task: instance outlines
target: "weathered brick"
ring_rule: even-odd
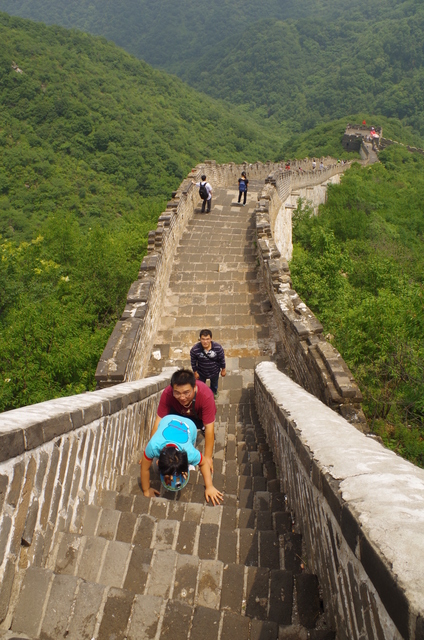
[[[241,613],[243,599],[244,581],[244,565],[229,564],[228,565],[224,565],[222,583],[222,587],[220,607],[222,609],[227,609],[236,613]]]
[[[13,471],[13,476],[12,481],[9,488],[9,492],[7,498],[7,503],[15,508],[17,506],[20,496],[21,492],[21,488],[24,476],[25,470],[25,466],[23,461],[18,462],[20,463],[15,464]]]
[[[198,567],[199,562],[197,557],[183,556],[177,558],[177,565],[175,579],[173,587],[173,599],[178,600],[189,605],[194,605]]]
[[[134,598],[134,594],[119,589],[111,588],[105,606],[98,634],[98,640],[111,640],[112,637],[115,640],[124,640],[126,636],[126,630],[131,613],[132,604]]]
[[[259,561],[261,567],[267,567],[271,569],[276,569],[280,568],[279,542],[278,535],[273,531],[260,531],[259,536]]]
[[[192,612],[192,608],[184,603],[169,601],[166,606],[165,612],[160,635],[160,640],[186,640]]]
[[[218,640],[219,625],[221,614],[220,612],[206,607],[196,607],[194,614],[190,638],[192,640]]]
[[[220,595],[220,589],[223,566],[221,562],[210,560],[202,560],[200,564],[198,583],[198,597],[197,604],[215,609],[219,609]]]
[[[239,536],[239,562],[247,566],[257,566],[258,562],[258,535],[256,531],[251,529],[240,529]]]
[[[107,550],[103,565],[98,580],[100,584],[108,585],[119,588],[122,586],[124,579],[126,564],[131,550],[130,545],[121,542],[111,541],[108,544]]]
[[[245,509],[241,508],[239,511],[238,523],[238,527],[241,529],[255,528],[256,524],[256,513],[251,509]]]
[[[121,513],[117,510],[101,509],[99,521],[97,526],[96,535],[104,538],[108,540],[114,540],[115,538]]]
[[[47,525],[51,501],[55,484],[56,473],[60,454],[59,449],[55,446],[54,446],[51,453],[47,480],[43,492],[43,502],[40,517],[40,524],[43,530]]]
[[[168,549],[172,548],[174,539],[177,529],[177,522],[169,520],[160,520],[157,524],[154,545],[154,549]]]
[[[302,562],[301,558],[302,556],[302,538],[300,534],[292,533],[284,534],[284,566],[286,570],[292,571],[299,574],[302,570],[301,566]]]
[[[100,609],[105,589],[105,587],[96,584],[81,582],[79,588],[75,603],[73,614],[66,637],[67,640],[92,640],[94,633],[96,622],[96,614]]]
[[[59,548],[57,553],[55,566],[54,569],[57,574],[75,575],[79,550],[81,546],[83,539],[72,534],[59,534],[58,541]]]
[[[128,640],[152,640],[155,638],[162,605],[162,598],[151,596],[136,596],[131,615],[130,626],[128,634]]]
[[[234,531],[230,531],[222,530],[219,537],[218,552],[218,559],[225,563],[235,563],[237,560],[237,533]]]
[[[249,632],[249,619],[243,616],[228,612],[224,612],[221,640],[233,640],[237,637],[237,640],[248,640]]]
[[[122,512],[120,516],[118,525],[116,533],[116,540],[123,542],[131,543],[136,525],[137,521],[137,515],[133,513],[129,512]]]
[[[217,543],[218,535],[218,525],[210,524],[202,524],[200,528],[200,532],[198,550],[198,554],[200,558],[205,559],[214,559],[216,554]]]
[[[53,575],[50,571],[38,568],[30,567],[26,573],[20,593],[11,628],[14,632],[26,634],[30,637],[38,637],[39,632],[42,620],[44,601],[47,595]]]
[[[139,522],[133,539],[133,543],[140,546],[144,548],[149,548],[151,544],[155,523],[155,519],[152,517],[144,514],[139,517]]]
[[[185,554],[190,555],[193,553],[194,545],[196,534],[196,525],[192,522],[181,522],[180,524],[178,538],[176,547],[176,551],[181,554]]]
[[[137,546],[133,548],[124,584],[124,589],[140,594],[144,593],[148,574],[152,558],[153,551]]]
[[[267,620],[268,599],[269,583],[270,574],[268,569],[264,568],[249,567],[247,571],[246,609],[246,615],[264,620]]]
[[[74,598],[74,594],[77,586],[77,578],[66,575],[56,575],[54,577],[45,615],[42,622],[40,638],[51,638],[66,637],[67,624],[71,613]]]
[[[290,571],[273,570],[270,574],[270,590],[269,613],[269,620],[282,625],[290,625],[292,620],[293,585],[293,575]]]
[[[85,540],[85,544],[82,552],[78,570],[79,576],[85,580],[92,582],[96,582],[102,566],[102,560],[106,545],[109,543],[103,538],[92,538],[90,537]]]
[[[148,587],[148,591],[149,595],[159,596],[164,598],[168,598],[173,579],[174,568],[178,554],[171,550],[160,550],[155,552],[150,571],[150,579]]]

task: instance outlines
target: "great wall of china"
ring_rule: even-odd
[[[176,191],[149,237],[148,253],[128,294],[126,307],[106,347],[96,373],[99,390],[0,414],[0,622],[0,638],[89,639],[224,640],[424,639],[424,471],[396,456],[367,434],[358,387],[339,353],[325,340],[320,323],[292,289],[288,261],[291,256],[291,212],[301,194],[316,205],[325,198],[326,184],[337,181],[348,166],[325,160],[326,169],[313,171],[305,161],[285,172],[278,164],[220,165],[210,161],[196,167]],[[149,437],[161,393],[176,366],[189,365],[188,352],[202,326],[209,326],[226,351],[229,375],[221,380],[216,427],[214,483],[226,493],[222,507],[204,506],[202,484],[195,472],[182,495],[145,499],[138,484],[138,459]],[[191,184],[204,172],[215,189],[212,214],[199,215],[198,190]],[[236,206],[237,178],[246,169],[251,184],[247,208]]]

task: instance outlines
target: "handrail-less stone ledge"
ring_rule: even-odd
[[[274,363],[264,362],[255,367],[255,394],[258,412],[279,467],[282,487],[302,529],[313,571],[317,573],[340,638],[422,639],[424,630],[424,471],[403,459],[362,433],[278,370]]]
[[[168,203],[166,209],[159,217],[156,230],[150,232],[148,238],[148,253],[142,261],[137,280],[132,284],[128,293],[126,306],[120,319],[115,326],[97,366],[96,377],[98,388],[103,388],[123,382],[143,377],[149,360],[161,312],[163,297],[167,288],[175,254],[180,240],[199,203],[198,188],[192,185],[192,181],[198,181],[202,174],[206,174],[213,187],[237,186],[237,180],[243,170],[247,171],[250,179],[264,179],[279,168],[279,164],[270,162],[245,163],[239,164],[231,163],[220,165],[213,161],[207,161],[196,166],[183,181]],[[298,166],[302,161],[295,161],[292,166]]]
[[[334,161],[326,168],[319,171],[306,171],[299,175],[296,171],[285,171],[279,170],[270,175],[264,188],[259,197],[256,212],[256,226],[259,261],[283,347],[296,380],[301,386],[313,394],[352,423],[361,431],[368,431],[366,419],[361,407],[362,395],[351,372],[338,351],[325,339],[321,323],[293,289],[288,262],[292,253],[292,226],[291,211],[286,211],[285,202],[302,184],[317,185],[328,181],[348,168],[350,164],[342,165]],[[272,232],[278,224],[279,218],[283,218],[279,228],[283,230],[284,241],[278,248]]]
[[[79,532],[84,505],[95,504],[101,490],[112,489],[147,442],[157,411],[161,392],[169,383],[174,368],[167,368],[159,375],[93,392],[44,402],[0,414],[0,624],[6,619],[13,594],[18,592],[27,566],[43,566],[58,534],[62,531]]]

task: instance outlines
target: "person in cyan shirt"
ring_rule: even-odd
[[[207,385],[200,381],[196,381],[195,375],[191,370],[181,369],[172,374],[170,385],[164,389],[159,402],[156,419],[152,428],[151,437],[154,435],[162,418],[171,414],[190,418],[205,437],[205,444],[204,457],[213,473],[213,464],[212,460],[214,441],[214,426],[216,411],[216,407],[213,394]]]
[[[154,459],[158,458],[158,466],[162,483],[166,489],[173,491],[182,489],[187,484],[189,477],[189,465],[199,465],[205,484],[205,497],[207,502],[211,501],[214,506],[223,500],[223,494],[213,486],[209,464],[195,446],[197,431],[196,425],[189,419],[174,415],[169,415],[160,421],[157,429],[146,446],[141,463],[141,483],[143,492],[146,497],[152,497],[159,495],[158,491],[150,487],[150,468]]]

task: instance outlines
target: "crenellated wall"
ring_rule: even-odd
[[[282,490],[287,495],[289,507],[306,543],[308,569],[318,574],[331,624],[337,631],[337,640],[422,640],[424,632],[424,472],[357,430],[278,370],[274,363],[264,362],[255,367],[255,396],[258,413],[279,468]]]
[[[361,407],[362,395],[349,369],[339,353],[324,337],[322,325],[293,289],[287,260],[291,258],[291,210],[284,204],[303,185],[313,186],[327,182],[339,175],[350,165],[333,162],[323,170],[302,172],[277,170],[267,178],[265,186],[259,198],[256,210],[256,222],[259,258],[265,283],[285,353],[288,358],[296,381],[305,389],[313,394],[356,426],[359,430],[368,431],[367,424]],[[283,232],[279,249],[273,236],[273,229],[278,227],[280,219]]]
[[[91,393],[53,400],[0,414],[0,624],[7,616],[10,601],[19,590],[27,566],[43,566],[58,533],[62,531],[78,532],[84,505],[95,504],[100,491],[118,487],[121,476],[147,442],[156,413],[161,392],[169,382],[173,368],[155,377],[121,385]]]
[[[137,280],[132,284],[128,293],[126,306],[121,318],[116,324],[97,366],[96,377],[98,388],[103,388],[120,382],[133,380],[143,377],[147,366],[161,312],[163,296],[167,288],[176,250],[183,233],[196,208],[199,204],[198,188],[192,185],[192,181],[199,181],[201,174],[206,174],[209,181],[216,187],[226,187],[236,184],[242,170],[247,170],[251,180],[258,179],[263,180],[280,166],[274,162],[237,165],[233,163],[220,165],[213,161],[207,161],[195,167],[173,195],[166,208],[159,218],[156,230],[149,233],[148,242],[148,253],[142,261]]]

